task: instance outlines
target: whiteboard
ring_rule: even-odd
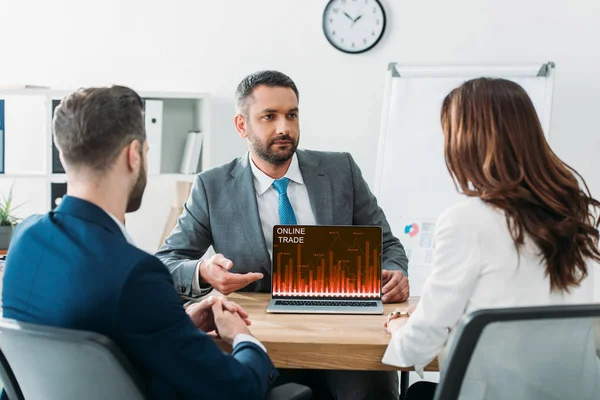
[[[554,63],[514,66],[404,66],[392,62],[388,68],[385,88],[375,181],[375,193],[393,231],[405,247],[409,261],[409,275],[412,295],[420,295],[423,283],[430,270],[433,249],[435,245],[432,239],[436,221],[441,212],[461,200],[461,196],[456,190],[444,161],[443,140],[440,119],[441,104],[446,95],[467,80],[483,76],[509,79],[521,85],[531,98],[539,117],[547,140],[549,136],[555,68]]]

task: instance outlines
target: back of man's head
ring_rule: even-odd
[[[81,89],[65,97],[55,111],[53,123],[53,132],[56,145],[60,150],[63,161],[67,170],[84,170],[100,175],[106,172],[112,165],[123,148],[134,140],[138,140],[142,146],[146,138],[143,114],[143,101],[137,93],[129,88],[121,86]]]

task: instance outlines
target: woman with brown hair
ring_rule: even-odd
[[[383,359],[384,363],[400,366],[414,366],[416,371],[420,371],[437,356],[443,361],[455,328],[463,315],[478,309],[586,303],[593,302],[592,261],[600,261],[597,211],[600,203],[592,197],[582,177],[557,157],[548,145],[534,107],[525,90],[514,82],[502,79],[479,78],[467,82],[452,91],[444,100],[441,112],[446,164],[458,190],[469,198],[443,212],[437,223],[432,271],[425,283],[419,304],[409,317],[401,316],[385,322],[392,338]],[[471,385],[471,393],[479,393],[475,398],[486,398],[486,382],[464,382],[463,387]],[[528,377],[518,377],[511,380],[515,393],[528,393]],[[507,356],[499,354],[496,364],[506,362],[505,366],[509,372],[513,360],[502,360]]]

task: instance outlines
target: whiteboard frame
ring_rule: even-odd
[[[475,78],[484,76],[489,77],[514,78],[519,77],[546,77],[546,85],[544,114],[540,121],[548,141],[550,137],[551,119],[552,112],[555,74],[555,62],[549,62],[538,64],[530,64],[506,66],[475,65],[449,66],[409,66],[391,62],[388,66],[386,73],[381,119],[380,131],[378,139],[378,147],[376,163],[374,191],[378,198],[381,194],[381,181],[383,172],[386,136],[388,129],[388,119],[390,111],[393,79],[400,79],[421,77],[438,77],[471,76]]]

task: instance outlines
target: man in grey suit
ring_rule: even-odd
[[[271,292],[272,227],[281,222],[306,225],[375,225],[383,227],[383,245],[382,300],[389,303],[406,301],[410,293],[407,276],[408,262],[402,245],[392,233],[384,214],[350,154],[304,150],[297,150],[299,139],[298,89],[289,77],[277,71],[261,71],[247,77],[239,84],[236,94],[238,111],[234,121],[238,134],[248,142],[249,150],[247,154],[224,165],[199,174],[175,228],[156,255],[164,262],[171,272],[177,289],[182,296],[202,296],[214,288],[225,295],[238,290]],[[301,381],[304,374],[318,395],[319,385],[336,398],[349,399],[398,399],[398,381],[396,372],[326,371],[295,371],[292,380]],[[201,259],[211,245],[218,254]]]

